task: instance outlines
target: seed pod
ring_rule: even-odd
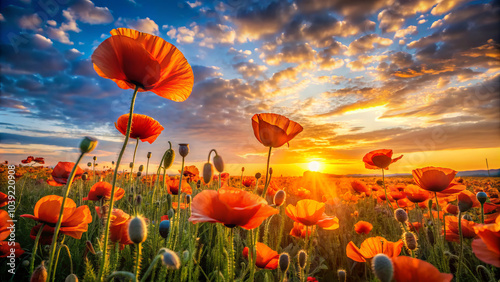
[[[200,189],[201,185],[201,180],[198,180],[196,184],[197,189]]]
[[[147,155],[148,160],[150,157],[151,159],[152,153],[152,152],[148,152]]]
[[[179,257],[177,254],[178,253],[173,252],[172,250],[166,249],[164,253],[163,252],[163,257],[162,261],[165,266],[169,269],[179,269],[181,264]]]
[[[269,169],[269,174],[272,175],[273,174],[273,170],[271,166]]]
[[[280,206],[285,202],[286,196],[286,192],[283,190],[278,190],[274,196],[273,201],[274,205],[279,206]]]
[[[160,236],[163,238],[168,238],[168,236],[170,229],[170,220],[164,220],[160,222],[159,229]]]
[[[339,269],[337,272],[338,278],[340,282],[346,282],[346,271],[342,269]]]
[[[187,194],[186,197],[186,203],[188,206],[191,202],[191,195]]]
[[[488,195],[484,192],[480,191],[482,192],[478,192],[476,195],[477,200],[482,204],[483,204],[487,201],[488,197]]]
[[[131,168],[132,169],[134,165],[134,163],[132,162],[129,163],[129,168]]]
[[[392,280],[393,274],[393,265],[391,260],[387,255],[380,253],[376,255],[375,255],[372,261],[372,267],[373,271],[377,277],[381,282],[389,282]]]
[[[433,245],[435,244],[435,240],[434,235],[432,229],[433,228],[427,228],[427,236],[430,244]]]
[[[139,216],[135,217],[129,221],[128,230],[129,237],[131,241],[137,244],[141,243],[145,241],[147,237],[147,226],[145,221],[143,217]]]
[[[243,173],[245,169],[243,166],[241,170]]]
[[[28,260],[23,260],[22,264],[24,267],[28,267],[30,265],[30,261]]]
[[[136,175],[138,176],[136,177],[141,177],[142,173],[141,171],[138,171]]]
[[[47,279],[47,271],[44,264],[44,261],[42,261],[42,262],[34,271],[31,277],[30,282],[45,282]]]
[[[408,216],[406,212],[406,211],[400,208],[399,208],[395,210],[394,215],[397,221],[399,221],[401,223],[406,224],[404,223],[408,220]]]
[[[167,150],[164,155],[163,165],[164,169],[169,169],[172,165],[174,161],[175,157],[175,151],[171,148]]]
[[[220,155],[216,155],[213,159],[213,162],[216,169],[219,173],[222,173],[224,170],[224,163],[222,157]]]
[[[288,270],[290,262],[290,258],[288,253],[283,253],[279,256],[279,260],[278,263],[280,268],[282,272],[286,272]]]
[[[82,180],[84,181],[88,180],[88,175],[89,174],[85,173],[83,174],[82,175]]]
[[[203,179],[205,184],[209,184],[212,179],[213,173],[213,167],[211,163],[208,162],[204,164],[203,171]]]
[[[258,179],[260,179],[262,177],[261,172],[260,174],[259,172],[255,174],[255,178]]]
[[[97,139],[94,139],[96,138],[86,136],[83,139],[80,143],[80,149],[82,153],[88,153],[94,150],[96,147],[98,143]]]
[[[300,250],[298,253],[298,257],[299,267],[302,269],[304,269],[306,265],[307,259],[307,255],[305,251],[304,250]]]
[[[139,168],[139,172],[142,172],[144,170],[144,166],[142,165],[140,165]]]
[[[77,282],[79,281],[77,276],[75,274],[71,274],[67,276],[65,280],[65,282]]]
[[[183,143],[181,144],[179,144],[179,153],[182,157],[186,157],[188,154],[190,150],[189,149],[189,144]]]
[[[92,165],[92,162],[88,162],[87,165],[89,167],[93,166]]]
[[[418,245],[417,241],[417,237],[415,233],[411,232],[405,232],[403,235],[403,241],[407,249],[413,251],[417,249]]]
[[[167,212],[168,219],[169,217],[170,219],[173,218],[173,217],[175,213],[176,212],[172,209],[169,209]]]
[[[116,164],[114,163],[116,162],[112,161],[112,165]]]
[[[97,158],[95,155],[93,158],[94,162]]]

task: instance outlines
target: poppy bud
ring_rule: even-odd
[[[187,194],[186,197],[186,203],[188,206],[191,202],[191,195]]]
[[[290,262],[290,258],[288,253],[283,253],[279,256],[279,260],[278,263],[280,268],[282,272],[286,272],[288,270]]]
[[[112,161],[112,165],[116,164],[114,163],[116,162]]]
[[[340,282],[345,282],[346,280],[346,271],[342,269],[339,269],[337,272],[338,278]]]
[[[405,210],[399,208],[395,210],[394,215],[397,220],[398,221],[403,224],[408,220],[408,216]]]
[[[304,269],[306,265],[307,257],[307,255],[305,251],[304,250],[300,250],[298,253],[298,257],[299,267],[302,269]]]
[[[272,175],[273,173],[273,169],[271,168],[273,167],[269,168],[269,174]]]
[[[92,244],[91,241],[87,240],[86,243],[86,249],[89,251],[94,255],[96,254],[95,249],[94,249]]]
[[[372,267],[373,271],[377,277],[381,282],[389,282],[392,280],[393,274],[393,265],[391,260],[387,255],[380,253],[376,255],[375,255],[372,262]]]
[[[28,260],[23,260],[22,264],[24,267],[28,267],[30,265],[30,261]]]
[[[183,251],[182,256],[182,262],[185,263],[189,260],[189,252],[190,251],[187,250]]]
[[[94,162],[97,158],[96,156],[93,156],[93,157]]]
[[[417,240],[417,235],[412,232],[405,232],[403,235],[403,241],[407,249],[412,251],[417,249],[418,245]]]
[[[189,151],[189,144],[182,143],[184,144],[179,144],[179,153],[182,157],[186,157],[188,155]]]
[[[129,168],[131,168],[132,169],[134,165],[134,163],[132,162],[129,163]]]
[[[477,200],[482,204],[483,204],[487,201],[488,197],[486,193],[482,191],[480,193],[479,191],[476,195]]]
[[[201,186],[201,180],[198,180],[196,184],[196,186],[199,190]]]
[[[434,235],[432,229],[433,228],[428,228],[427,230],[427,234],[428,240],[431,245],[434,245],[435,244],[435,240]]]
[[[45,282],[47,279],[47,271],[44,265],[44,261],[42,261],[42,262],[34,271],[31,277],[30,282]]]
[[[130,220],[128,227],[128,231],[129,237],[131,241],[137,244],[141,243],[145,241],[147,237],[147,228],[146,223],[143,217],[139,216],[137,216]]]
[[[464,212],[468,211],[473,205],[473,203],[469,196],[463,193],[460,193],[458,196],[458,205],[459,211]]]
[[[241,170],[243,173],[245,169],[243,166]]]
[[[163,165],[164,169],[169,169],[172,165],[174,161],[175,157],[175,152],[173,149],[169,149],[165,152],[164,156]]]
[[[85,181],[88,179],[88,175],[89,174],[85,173],[83,174],[82,175],[82,180]]]
[[[147,156],[148,159],[151,158],[152,154],[153,153],[149,152],[148,151]]]
[[[144,170],[144,166],[142,165],[140,165],[139,168],[139,172],[142,172]]]
[[[168,219],[169,218],[173,218],[174,214],[175,213],[173,209],[169,209],[167,212]]]
[[[467,221],[472,221],[472,219],[471,215],[467,214],[464,214],[462,217],[462,219],[469,220]]]
[[[255,178],[258,179],[260,179],[262,175],[261,176],[261,172],[260,174],[259,172],[255,174]]]
[[[65,282],[77,282],[79,281],[77,276],[75,274],[71,274],[67,276],[65,280]]]
[[[167,249],[166,248],[164,254],[163,252],[163,257],[162,261],[165,266],[169,269],[179,269],[180,265],[181,265],[179,257],[176,253],[171,250]]]
[[[136,175],[138,176],[136,177],[141,177],[142,173],[141,171],[138,171]]]
[[[88,162],[87,165],[89,167],[93,166],[92,165],[92,162]]]
[[[273,202],[275,206],[280,206],[285,202],[286,196],[286,192],[283,190],[279,190],[274,196]]]
[[[164,220],[160,222],[159,229],[160,236],[163,238],[168,238],[168,236],[170,229],[170,220]]]
[[[222,173],[224,170],[224,163],[222,157],[220,155],[216,155],[213,159],[213,162],[216,169],[219,173]]]
[[[212,164],[207,162],[207,163],[204,164],[203,171],[203,179],[205,184],[209,184],[212,178],[213,174],[213,168]]]

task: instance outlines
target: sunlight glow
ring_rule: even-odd
[[[320,163],[316,161],[311,161],[313,162],[309,162],[308,167],[310,171],[315,171],[313,172],[319,171],[320,167]]]

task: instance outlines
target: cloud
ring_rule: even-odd
[[[145,19],[138,18],[134,19],[124,18],[119,17],[115,25],[119,27],[125,25],[130,28],[143,32],[155,35],[159,35],[159,28],[157,24],[153,20],[148,17],[144,18]]]
[[[417,32],[417,27],[412,25],[411,25],[404,29],[400,29],[396,31],[394,38],[404,38],[408,35],[415,35],[419,32]]]
[[[387,9],[382,11],[378,14],[379,26],[383,33],[394,32],[398,31],[403,25],[405,21],[405,19],[399,14],[395,11],[390,9]]]
[[[42,19],[37,15],[39,14],[30,14],[32,15],[27,15],[23,16],[18,20],[18,24],[21,29],[37,30],[41,25],[42,21]]]
[[[239,73],[246,79],[252,79],[261,77],[265,77],[265,75],[264,71],[267,70],[267,67],[263,65],[258,65],[254,63],[246,62],[241,62],[233,65],[233,68]]]
[[[88,0],[79,0],[69,8],[68,11],[73,14],[75,18],[85,23],[92,24],[102,24],[111,23],[114,19],[112,15],[110,10],[106,7],[96,7],[92,1]]]
[[[391,45],[393,41],[391,39],[380,37],[376,34],[368,34],[370,35],[365,35],[353,41],[349,44],[348,51],[349,55],[354,55],[370,51],[376,48],[385,47]]]
[[[466,2],[471,1],[469,0],[441,0],[443,1],[439,1],[437,5],[431,10],[431,14],[434,15],[440,15],[450,11],[455,8]]]

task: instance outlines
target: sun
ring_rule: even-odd
[[[308,165],[309,170],[312,171],[316,172],[317,171],[320,169],[320,163],[316,161],[311,161],[313,162],[309,162]]]

